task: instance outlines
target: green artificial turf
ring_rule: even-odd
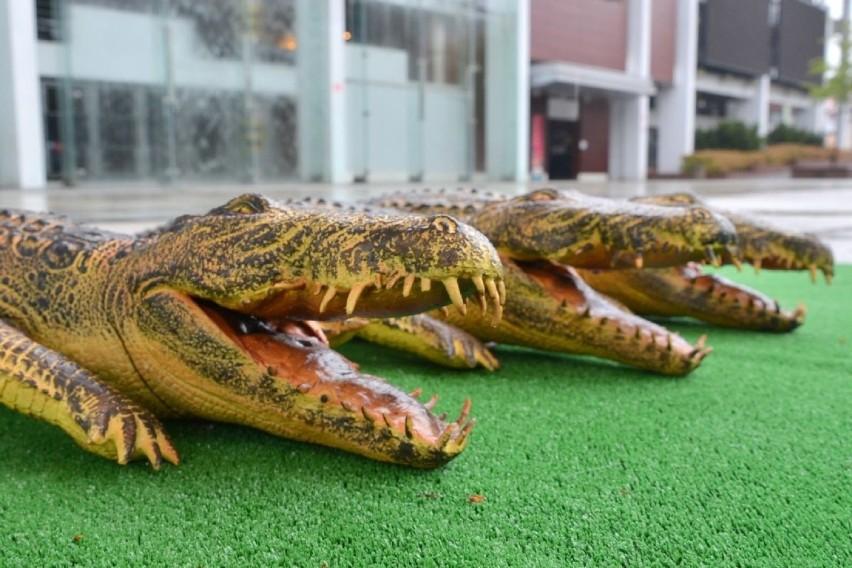
[[[369,371],[407,388],[442,393],[438,409],[455,413],[468,395],[479,420],[466,453],[440,471],[418,471],[382,464],[333,450],[279,439],[241,427],[195,422],[167,424],[185,463],[155,472],[143,463],[122,467],[83,452],[58,430],[0,407],[0,567],[67,566],[564,566],[569,565],[850,566],[852,557],[852,266],[841,266],[833,286],[811,285],[806,274],[725,272],[727,276],[758,287],[791,307],[804,300],[810,309],[806,324],[792,334],[776,335],[726,330],[685,322],[670,325],[692,340],[706,332],[715,350],[688,379],[669,379],[591,359],[498,348],[504,367],[498,373],[449,371],[363,343],[347,345],[344,352]]]

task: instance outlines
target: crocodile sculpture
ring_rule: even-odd
[[[462,452],[474,422],[469,419],[469,399],[455,422],[432,414],[435,398],[423,404],[416,397],[360,371],[326,345],[312,320],[400,316],[454,303],[462,311],[470,295],[482,306],[502,304],[502,267],[495,251],[482,234],[446,215],[424,217],[321,210],[307,206],[281,205],[256,195],[244,195],[203,215],[181,217],[166,227],[135,238],[77,226],[63,217],[6,210],[0,215],[0,399],[7,407],[57,425],[88,451],[121,462],[147,458],[156,469],[165,461],[178,464],[179,456],[158,418],[193,417],[247,425],[284,437],[328,445],[376,459],[421,467],[436,467]]]
[[[580,271],[584,279],[596,289],[616,299],[638,314],[646,316],[687,316],[720,326],[759,331],[790,332],[803,323],[806,311],[802,304],[793,310],[783,309],[778,302],[756,290],[733,282],[717,274],[704,273],[702,267],[692,262],[679,266],[645,270],[620,270],[596,269]],[[758,272],[761,268],[773,270],[808,270],[814,282],[820,270],[829,284],[835,272],[832,251],[814,235],[787,230],[767,222],[734,212],[715,211],[731,220],[737,232],[737,255],[722,250],[721,263],[739,265],[743,262],[750,263]],[[686,208],[698,206],[710,209],[708,205],[692,194],[674,193],[633,199],[637,203]]]
[[[473,190],[427,191],[390,194],[367,202],[372,206],[407,211],[417,214],[450,214],[480,229],[496,247],[504,264],[507,298],[501,321],[495,326],[489,323],[481,307],[471,303],[462,311],[431,314],[462,328],[479,339],[560,352],[589,354],[668,375],[684,375],[696,368],[711,349],[705,347],[703,337],[694,345],[663,327],[632,314],[585,283],[577,272],[576,267],[651,267],[677,265],[698,259],[716,263],[733,248],[736,233],[728,220],[702,207],[674,208],[651,205],[627,204],[574,192],[539,190],[514,198]]]

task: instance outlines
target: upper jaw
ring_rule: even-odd
[[[696,260],[718,264],[720,255],[734,251],[736,236],[733,224],[727,219],[704,208],[694,207],[682,210],[669,207],[636,203],[626,204],[611,199],[590,197],[575,193],[552,190],[538,190],[511,200],[496,201],[473,218],[472,222],[489,237],[499,251],[509,257],[524,260],[545,259],[581,268],[635,268],[669,266]]]
[[[337,283],[327,284],[303,280],[294,284],[272,285],[264,292],[215,302],[226,308],[268,319],[292,318],[314,320],[336,320],[354,317],[377,318],[395,317],[415,314],[451,304],[464,313],[466,299],[472,297],[482,306],[488,308],[498,320],[505,300],[505,287],[502,276],[494,276],[488,273],[478,273],[468,276],[449,276],[437,281],[412,273],[376,274],[371,278],[350,285]]]

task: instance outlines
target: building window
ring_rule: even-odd
[[[37,39],[44,41],[61,41],[61,23],[59,15],[59,0],[36,0],[36,15]]]

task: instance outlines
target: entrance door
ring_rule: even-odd
[[[578,153],[577,145],[579,134],[579,123],[575,121],[564,121],[550,120],[548,124],[548,174],[550,179],[577,179]]]

